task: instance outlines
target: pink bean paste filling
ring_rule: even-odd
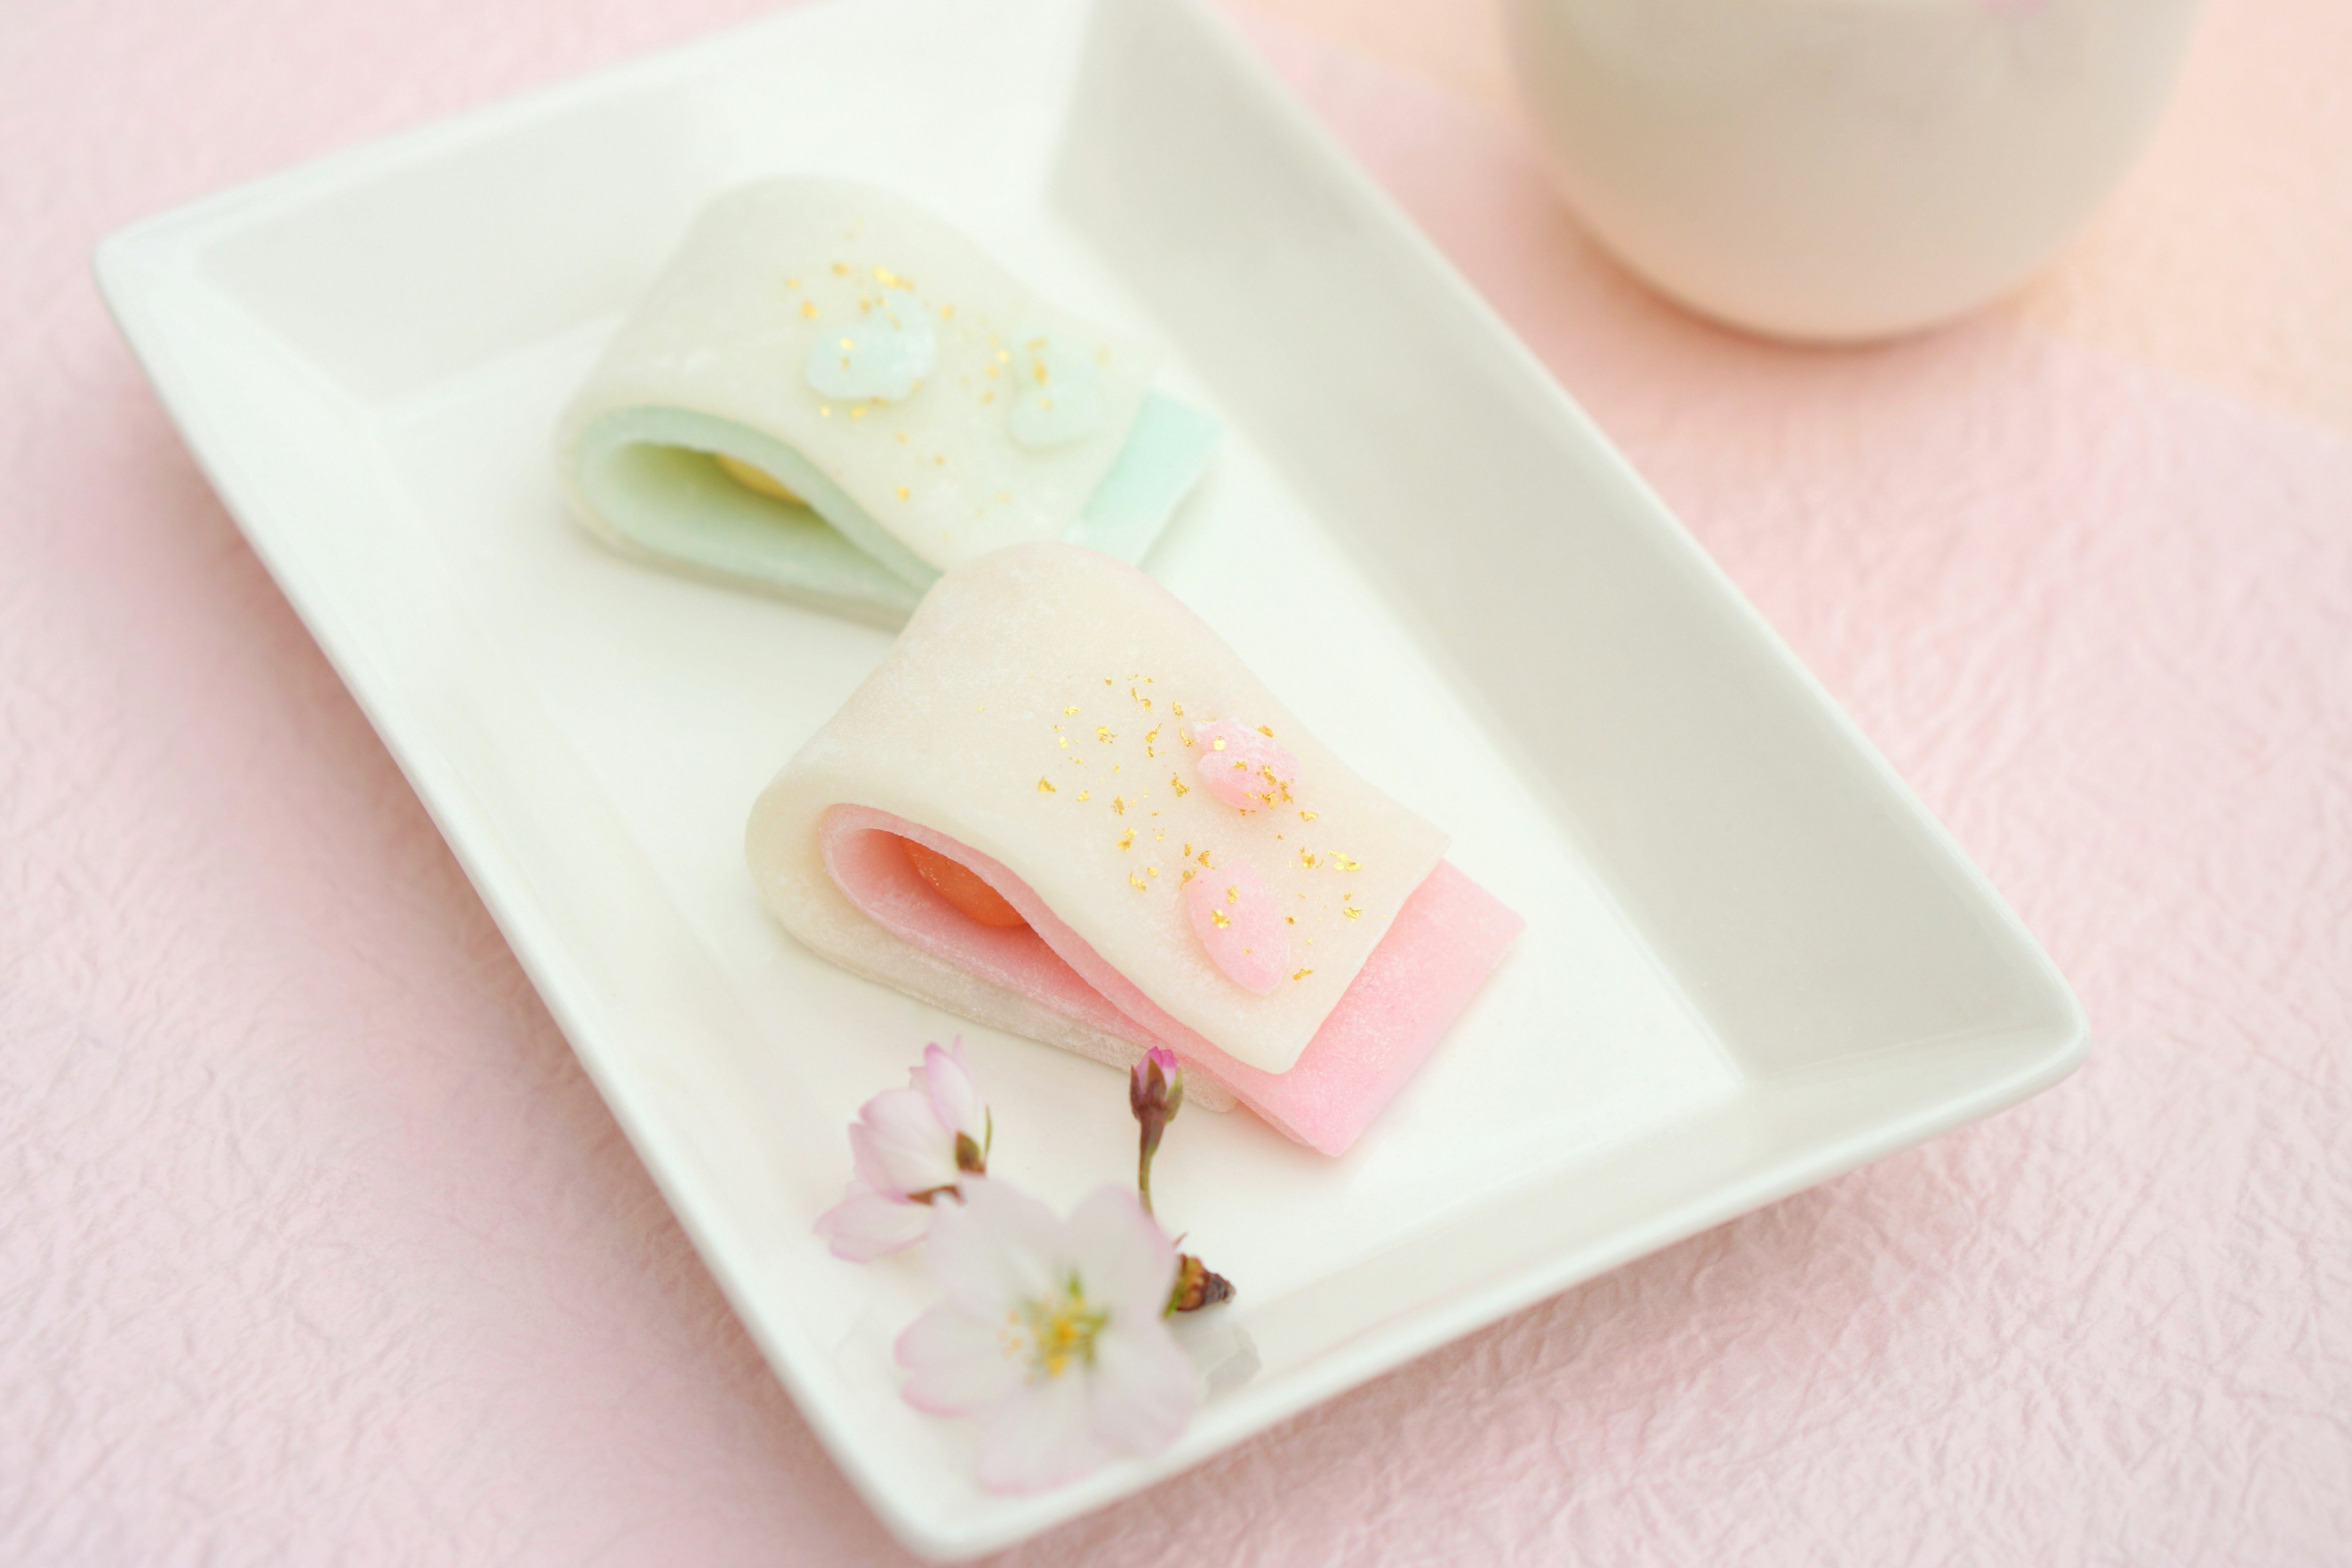
[[[828,809],[820,825],[821,853],[836,885],[862,912],[887,931],[959,968],[1104,1033],[1142,1047],[1160,1044],[1175,1050],[1189,1068],[1219,1081],[1282,1134],[1328,1155],[1343,1153],[1429,1055],[1522,929],[1524,921],[1449,863],[1441,862],[1412,894],[1291,1069],[1276,1075],[1240,1063],[1164,1012],[1101,957],[1006,867],[944,835],[877,809],[840,804]],[[1025,927],[987,927],[959,911],[915,868],[901,838],[955,860],[985,881],[1029,922]]]

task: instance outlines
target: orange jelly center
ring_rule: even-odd
[[[959,912],[984,926],[1005,929],[1027,926],[1027,922],[1015,908],[977,874],[958,861],[906,837],[898,838],[913,868]]]

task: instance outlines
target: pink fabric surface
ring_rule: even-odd
[[[2005,891],[2080,991],[2099,1037],[2084,1072],[2028,1106],[1687,1242],[1434,1353],[1154,1491],[1010,1553],[1017,1563],[2341,1563],[2352,1506],[2352,451],[2343,432],[2189,374],[2227,343],[2158,362],[2053,336],[2013,311],[1895,349],[1832,356],[1748,343],[1675,316],[1597,258],[1550,204],[1509,121],[1271,32],[1277,61],[1613,436]],[[0,1560],[24,1563],[336,1561],[866,1563],[900,1560],[759,1363],[405,785],[205,485],[102,316],[85,272],[89,246],[116,224],[305,156],[601,64],[743,15],[738,3],[101,4],[16,5],[0,18]],[[2340,164],[2306,234],[2349,277]],[[2313,263],[2246,247],[2230,276],[2249,299]],[[2305,52],[2309,76],[2255,84],[2250,104],[2339,81],[2350,61]],[[2251,183],[2322,154],[2284,139],[2239,173]],[[2263,0],[2221,0],[2208,29],[2272,26]]]
[[[1295,1066],[1280,1075],[1249,1068],[1166,1013],[1065,922],[1010,868],[934,830],[868,806],[834,805],[819,826],[826,867],[850,900],[877,924],[939,957],[1095,1028],[1139,1045],[1163,1044],[1178,1052],[1186,1067],[1226,1086],[1277,1131],[1328,1155],[1344,1154],[1436,1047],[1524,927],[1524,921],[1448,862],[1442,861],[1410,898]],[[1029,921],[1026,929],[990,929],[955,911],[918,874],[897,838],[910,838],[974,871]],[[1277,916],[1272,940],[1283,940]]]

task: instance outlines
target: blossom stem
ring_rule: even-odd
[[[1153,1207],[1150,1186],[1151,1167],[1165,1123],[1156,1116],[1148,1115],[1141,1119],[1137,1180],[1139,1199],[1146,1213],[1157,1216]]]
[[[1166,1126],[1178,1114],[1183,1100],[1183,1074],[1177,1058],[1164,1047],[1154,1047],[1134,1063],[1129,1079],[1129,1105],[1140,1129],[1137,1184],[1140,1204],[1148,1215],[1153,1215],[1150,1170]]]

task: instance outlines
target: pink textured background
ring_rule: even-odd
[[[2026,1108],[1685,1244],[1426,1358],[1165,1488],[1010,1554],[1019,1563],[2343,1562],[2352,1549],[2352,11],[2335,0],[2218,0],[2158,150],[2103,222],[2028,294],[1961,330],[1871,353],[1801,353],[1730,338],[1659,307],[1591,250],[1542,194],[1484,15],[1434,0],[1265,0],[1253,28],[1283,68],[1598,416],[2008,894],[2078,988],[2099,1035],[2087,1069]],[[85,271],[91,244],[120,223],[315,153],[608,62],[757,10],[740,0],[341,3],[33,0],[0,10],[0,1560],[30,1563],[329,1561],[824,1563],[897,1561],[736,1326],[408,790],[201,479],[101,313]]]

